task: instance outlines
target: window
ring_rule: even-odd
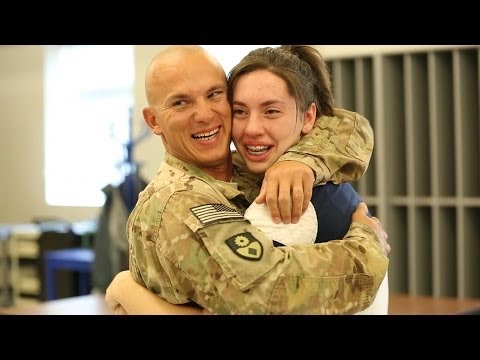
[[[204,48],[214,56],[216,57],[223,67],[227,75],[232,68],[246,55],[251,51],[257,48],[266,47],[268,46],[272,47],[276,47],[279,45],[200,45]]]
[[[117,184],[124,178],[122,164],[126,157],[126,145],[129,139],[130,129],[130,113],[133,103],[134,59],[133,46],[95,46],[48,46],[46,52],[45,89],[45,191],[47,204],[57,206],[102,206],[105,200],[102,188],[109,184]]]

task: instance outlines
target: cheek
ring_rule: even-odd
[[[279,128],[274,136],[274,140],[275,139],[280,150],[283,152],[298,142],[300,138],[300,135],[298,131],[293,132],[291,131],[285,131],[287,127],[282,127],[284,128]]]

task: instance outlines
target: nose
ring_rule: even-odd
[[[257,136],[263,133],[264,132],[264,128],[261,116],[258,115],[254,113],[250,113],[250,114],[246,120],[245,118],[246,123],[245,124],[245,134],[249,135],[250,136]]]
[[[195,120],[200,122],[204,122],[212,120],[213,116],[213,112],[212,105],[208,100],[209,99],[201,99],[197,101],[194,112],[194,116]]]

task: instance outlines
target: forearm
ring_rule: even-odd
[[[314,128],[299,141],[296,145],[291,147],[278,161],[292,160],[301,162],[311,167],[315,175],[315,185],[331,181],[337,183],[358,180],[367,169],[373,151],[374,141],[373,130],[368,120],[357,113],[341,109],[335,109],[335,116],[331,117],[323,116],[317,119]]]
[[[129,315],[146,315],[150,314],[163,315],[190,315],[188,314],[198,315],[202,314],[202,309],[187,305],[177,305],[171,304],[147,289],[134,280],[128,270],[118,274],[107,290],[107,296],[113,299],[121,305]]]
[[[206,249],[197,242],[178,246],[189,251],[182,252],[182,272],[189,281],[189,285],[183,280],[178,284],[184,293],[189,293],[196,302],[215,313],[254,314],[297,314],[352,313],[362,310],[371,304],[388,267],[388,260],[381,250],[380,244],[376,236],[366,225],[354,223],[346,236],[346,240],[332,241],[328,243],[303,246],[299,245],[277,248],[273,248],[271,239],[266,239],[264,234],[250,226],[238,223],[237,237],[233,238],[235,244],[246,249],[248,241],[253,245],[258,241],[262,246],[248,246],[252,250],[262,248],[263,252],[249,260],[242,257],[244,252],[237,252],[233,249],[217,246],[216,242],[205,241]],[[202,238],[207,239],[228,239],[225,229],[220,225],[204,228]]]
[[[343,240],[333,240],[327,243],[313,245],[308,248],[294,245],[289,247],[284,247],[288,258],[293,259],[285,271],[286,276],[279,279],[275,286],[270,306],[272,313],[309,314],[352,314],[369,307],[372,303],[388,268],[388,259],[385,255],[378,240],[369,227],[359,223],[353,223]],[[318,262],[319,254],[325,261]],[[303,293],[303,298],[298,296]]]

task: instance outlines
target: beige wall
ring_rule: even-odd
[[[447,49],[452,49],[452,47],[470,47],[468,46],[436,45],[349,45],[351,46],[343,45],[319,45],[318,47],[324,57],[333,59],[334,58],[370,55],[380,53],[384,54],[389,53],[404,53],[428,50]]]
[[[44,163],[44,129],[43,124],[44,108],[43,104],[44,90],[43,71],[45,50],[43,46],[0,46],[0,204],[0,223],[30,221],[33,217],[48,216],[60,216],[72,221],[92,218],[99,213],[99,208],[53,207],[45,204],[43,171]],[[138,135],[145,128],[141,112],[146,103],[144,92],[144,71],[154,55],[163,46],[135,46],[135,70],[136,80],[134,90],[135,101],[134,116],[134,133]],[[134,149],[135,159],[142,164],[141,173],[147,180],[153,176],[163,158],[163,149],[160,138],[152,135]],[[378,46],[321,46],[320,48],[327,57],[383,51],[404,51],[406,47]],[[415,50],[418,46],[410,48]]]

